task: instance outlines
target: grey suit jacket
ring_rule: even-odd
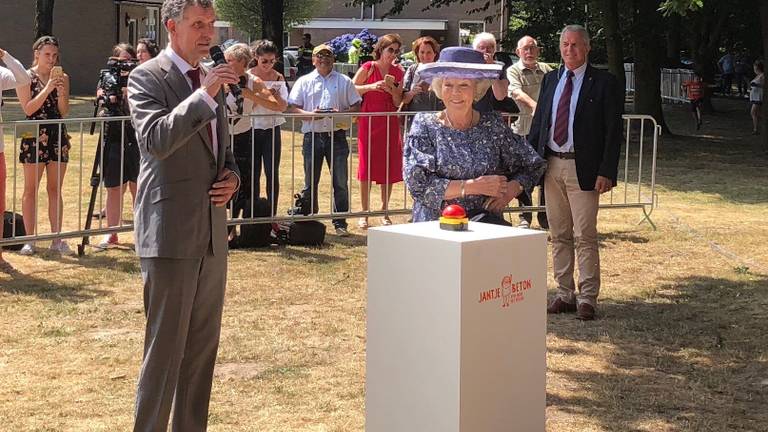
[[[210,244],[215,255],[227,253],[226,208],[212,206],[208,193],[220,169],[226,167],[240,175],[230,145],[223,93],[217,95],[218,106],[215,114],[200,94],[192,92],[185,78],[167,55],[163,51],[155,58],[133,70],[128,81],[128,96],[132,122],[137,134],[141,157],[134,221],[136,250],[139,257],[198,258],[205,256]],[[213,118],[217,118],[218,156],[214,157],[206,126]]]

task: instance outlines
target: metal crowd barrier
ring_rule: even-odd
[[[662,100],[671,103],[689,103],[686,95],[681,86],[683,82],[693,80],[695,76],[694,71],[687,69],[667,69],[665,68],[660,70],[661,76],[661,80],[660,84]],[[635,90],[635,71],[633,63],[624,63],[625,77],[625,90],[626,94],[634,94]]]
[[[387,208],[372,210],[371,180],[366,181],[369,193],[367,203],[355,203],[352,199],[359,199],[362,186],[352,171],[359,164],[358,141],[361,133],[371,137],[374,123],[394,116],[398,122],[385,121],[387,142],[396,133],[404,142],[414,112],[395,113],[340,113],[318,114],[310,119],[317,125],[324,124],[347,131],[346,140],[339,142],[333,133],[327,146],[330,155],[339,150],[346,157],[314,158],[324,150],[317,134],[309,135],[306,142],[301,130],[302,120],[311,120],[300,114],[286,114],[251,117],[284,118],[285,122],[281,127],[282,148],[279,166],[271,160],[273,174],[278,169],[283,172],[279,196],[275,204],[270,203],[270,214],[254,217],[254,199],[250,201],[250,217],[228,218],[229,225],[260,223],[275,223],[304,220],[321,220],[410,214],[412,201],[402,181],[395,184]],[[130,206],[125,206],[126,197],[121,202],[119,225],[109,227],[99,211],[104,207],[105,190],[103,183],[104,141],[97,138],[108,122],[119,122],[121,132],[129,128],[129,117],[99,117],[58,120],[2,122],[0,126],[13,135],[13,140],[6,140],[6,163],[11,165],[8,170],[6,210],[22,214],[20,202],[24,187],[23,169],[19,161],[20,138],[37,131],[41,124],[56,124],[60,129],[66,127],[72,146],[66,175],[56,179],[56,189],[62,191],[64,207],[55,213],[63,216],[57,229],[52,232],[44,229],[39,192],[35,198],[36,217],[33,224],[37,233],[0,239],[0,246],[55,239],[84,238],[83,246],[87,245],[89,236],[133,231]],[[655,181],[657,147],[660,128],[650,115],[623,115],[625,138],[619,170],[619,185],[601,199],[602,209],[641,208],[644,216],[640,222],[646,221],[656,228],[650,217],[656,204]],[[309,199],[319,204],[310,215],[286,211],[294,205],[294,196],[305,190],[304,158],[300,152],[309,149],[310,178],[319,173],[318,188],[309,188]],[[335,165],[341,160],[347,173],[345,180],[349,206],[347,212],[334,208],[334,190],[331,186],[331,175],[341,169]],[[258,146],[271,146],[274,154],[276,148],[275,129],[271,129],[271,142],[257,143],[251,131],[249,141],[251,148],[251,173],[257,161],[255,155]],[[508,207],[507,213],[543,211],[543,206]],[[256,189],[256,182],[248,182],[240,188],[250,188],[250,197],[270,195]],[[389,183],[390,146],[386,146],[385,183]],[[368,130],[359,130],[362,118],[369,118]],[[121,133],[120,147],[125,150],[127,133]],[[245,117],[231,117],[229,122],[253,120]],[[367,151],[369,172],[371,165],[371,151]],[[317,165],[330,165],[326,175],[323,168]],[[93,135],[88,132],[91,125],[96,125]],[[121,162],[120,178],[124,180]],[[508,120],[513,121],[516,116],[512,114]],[[40,164],[35,164],[38,169],[45,168]],[[85,247],[78,247],[81,254]],[[95,218],[87,217],[94,212]]]

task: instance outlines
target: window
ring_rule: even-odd
[[[485,23],[482,21],[459,21],[459,46],[471,46],[473,40],[475,35],[485,31]]]
[[[134,46],[137,44],[138,36],[138,21],[135,19],[126,19],[128,37],[127,38],[127,42]]]
[[[159,42],[157,38],[159,31],[159,12],[158,8],[154,7],[147,7],[147,13],[145,33],[144,37],[155,40],[157,42]]]

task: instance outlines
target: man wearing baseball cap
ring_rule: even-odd
[[[334,54],[330,46],[322,43],[313,49],[312,60],[315,70],[299,78],[291,91],[288,99],[290,112],[303,114],[308,117],[302,121],[302,131],[304,135],[302,151],[304,163],[305,183],[301,196],[312,201],[312,213],[318,212],[318,203],[317,188],[324,159],[328,165],[332,176],[333,196],[333,212],[349,212],[348,168],[349,147],[345,130],[349,128],[349,118],[336,113],[358,111],[362,100],[350,78],[333,70]],[[333,223],[337,236],[348,236],[346,218],[335,218]]]

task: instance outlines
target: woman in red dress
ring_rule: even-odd
[[[368,211],[370,206],[370,187],[373,182],[381,185],[382,210],[387,210],[393,184],[402,182],[402,139],[397,115],[390,116],[359,116],[358,121],[358,179],[361,183],[362,211]],[[394,63],[399,56],[402,43],[398,34],[388,34],[380,37],[374,48],[374,61],[364,63],[357,72],[354,78],[356,89],[363,99],[361,112],[396,112],[402,100],[403,91],[402,86],[404,71]],[[358,221],[358,228],[368,229],[368,220],[365,216]],[[382,219],[383,225],[391,225],[391,220],[385,215]]]

